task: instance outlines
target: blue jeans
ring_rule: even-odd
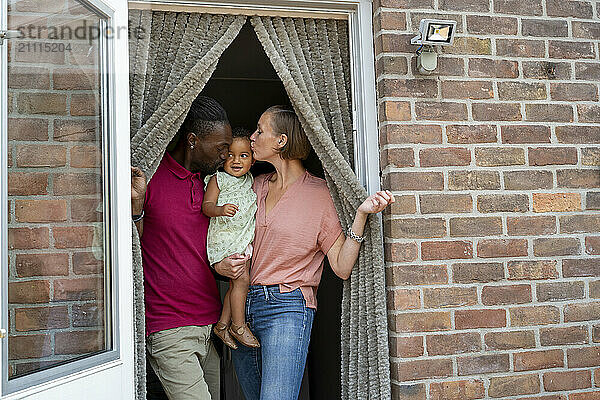
[[[247,400],[297,400],[299,393],[305,366],[315,310],[307,307],[300,289],[281,294],[277,285],[273,286],[250,285],[246,305],[246,319],[254,335],[260,340],[261,348],[253,349],[240,345],[237,350],[231,351],[238,379]]]

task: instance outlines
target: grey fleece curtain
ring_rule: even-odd
[[[130,101],[131,107],[131,164],[140,167],[149,180],[156,170],[169,143],[179,129],[193,101],[199,94],[216,68],[220,56],[235,38],[246,20],[246,16],[219,15],[167,12],[144,10],[131,10],[129,24]],[[143,274],[139,237],[133,225],[134,308],[135,312],[135,366],[137,399],[145,399],[145,330]]]
[[[347,21],[292,18],[266,17],[253,17],[251,21],[256,33],[284,86],[314,149],[322,162],[328,185],[342,225],[346,229],[351,226],[356,210],[367,194],[352,170],[352,125],[350,97],[350,82],[348,46],[348,30]],[[341,367],[342,399],[390,399],[390,376],[382,237],[379,219],[370,217],[365,230],[365,241],[362,246],[357,264],[352,273],[350,280],[344,283],[342,310]]]

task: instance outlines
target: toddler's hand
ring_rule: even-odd
[[[222,215],[224,216],[233,217],[236,213],[238,211],[238,207],[237,206],[233,204],[227,203],[222,206]]]

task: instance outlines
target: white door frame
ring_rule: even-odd
[[[370,194],[380,189],[379,162],[379,144],[375,79],[375,69],[372,20],[373,20],[371,0],[244,0],[218,1],[204,0],[200,1],[190,0],[134,0],[129,2],[129,7],[137,9],[151,9],[169,11],[191,11],[224,14],[285,16],[298,17],[347,19],[349,24],[353,115],[355,172],[359,180]]]
[[[115,60],[128,60],[127,36],[108,38],[102,35],[100,40],[106,41],[108,51],[103,60],[107,74],[103,76],[103,87],[108,89],[108,95],[102,98],[102,109],[106,110],[109,124],[105,131],[104,139],[110,153],[110,160],[106,151],[104,160],[110,171],[111,198],[105,200],[105,207],[110,211],[111,237],[105,241],[112,250],[110,300],[112,304],[112,318],[106,322],[106,329],[112,332],[113,350],[13,380],[7,381],[7,340],[0,339],[0,357],[2,368],[0,383],[0,398],[4,400],[25,398],[32,399],[133,399],[135,395],[134,374],[133,294],[131,242],[129,114],[129,68],[114,69]],[[8,142],[7,69],[7,46],[3,44],[0,48],[0,199],[3,208],[0,214],[0,307],[7,307],[7,283],[8,219],[4,205],[8,197],[7,151],[3,150]],[[119,31],[118,27],[128,27],[128,4],[123,0],[93,0],[94,7],[109,18],[109,24],[115,33]],[[7,29],[7,0],[0,0],[0,29]],[[0,328],[8,327],[7,313],[1,308]]]

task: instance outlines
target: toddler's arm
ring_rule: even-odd
[[[226,204],[222,206],[217,206],[218,197],[220,192],[215,175],[211,177],[205,191],[204,199],[202,205],[202,210],[205,215],[209,217],[226,216],[234,216],[237,211],[238,207],[232,204]]]

